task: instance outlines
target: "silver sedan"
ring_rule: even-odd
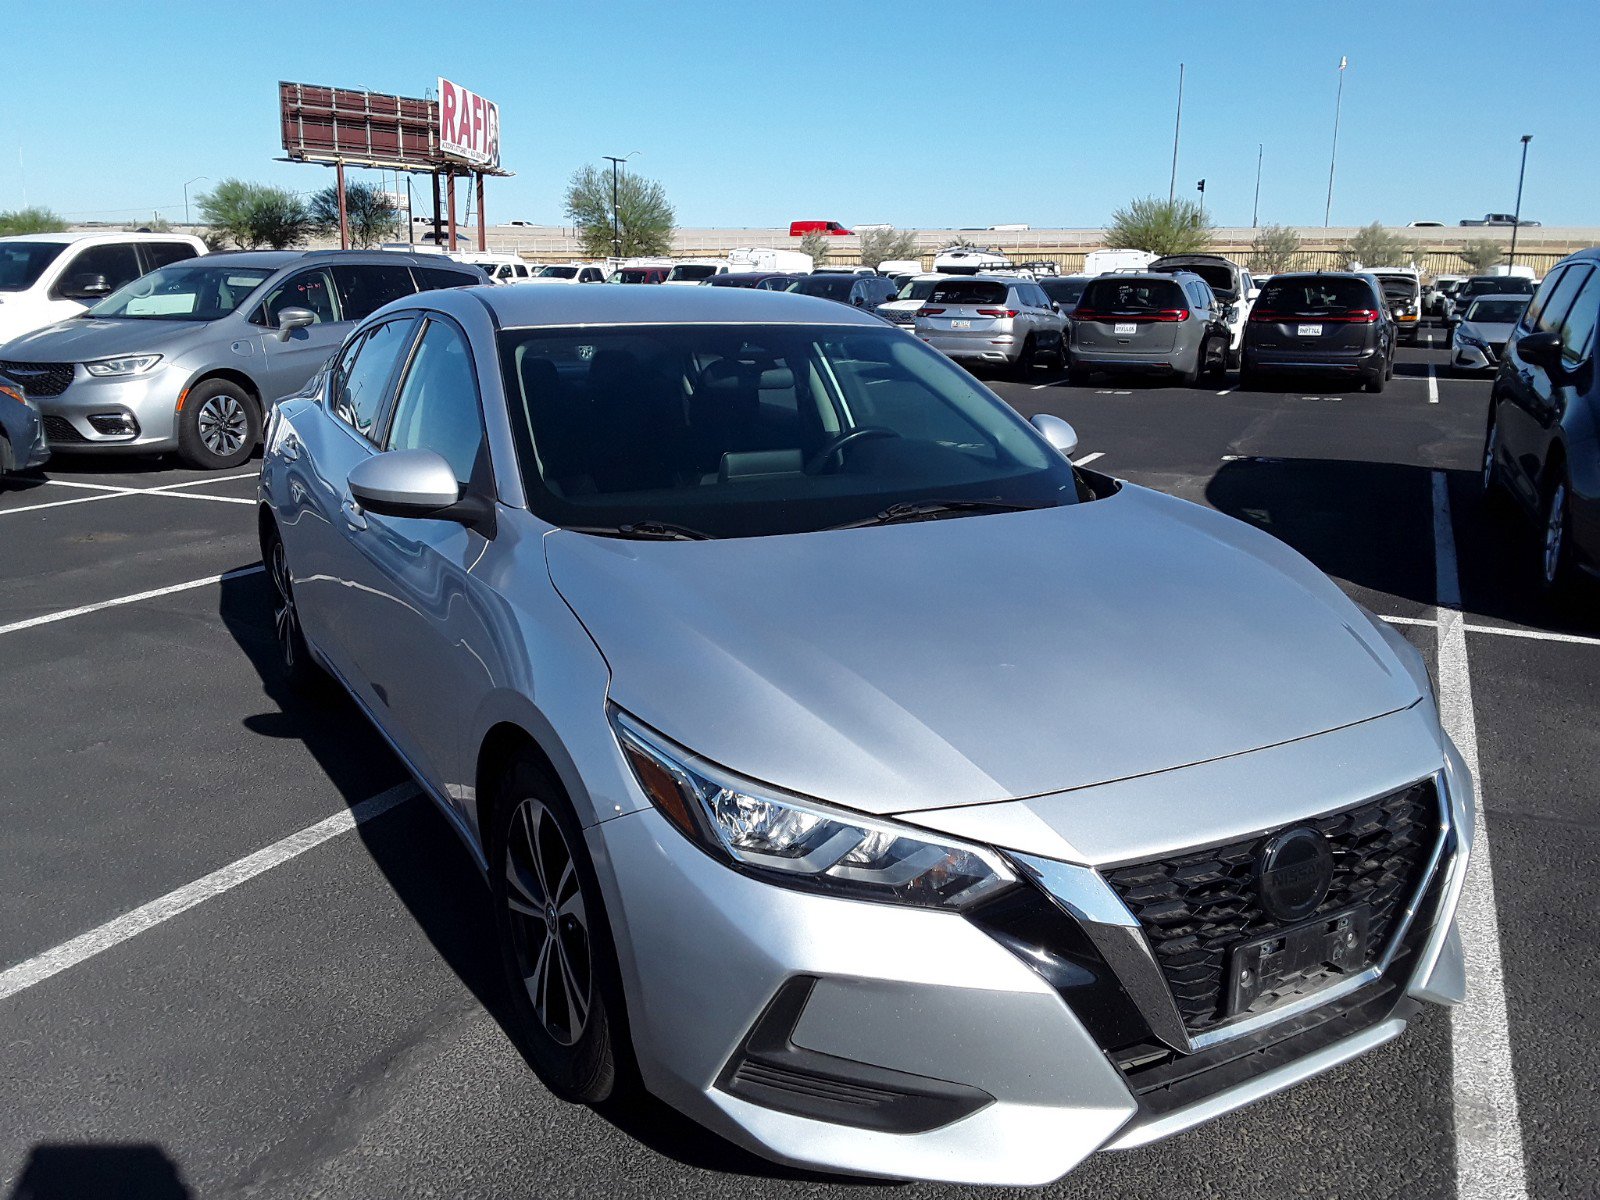
[[[1260,1098],[1398,1036],[1419,1005],[1463,998],[1463,958],[1452,920],[1473,828],[1474,796],[1415,650],[1281,542],[1215,512],[1072,466],[1073,430],[1047,415],[1029,424],[942,355],[873,316],[813,298],[738,289],[471,289],[398,300],[357,327],[317,386],[275,408],[267,433],[259,520],[284,668],[301,683],[332,675],[388,739],[485,873],[514,1005],[514,1032],[543,1081],[560,1096],[593,1103],[640,1085],[738,1144],[786,1163],[876,1175],[1024,1186],[1058,1178],[1095,1150],[1143,1145]]]

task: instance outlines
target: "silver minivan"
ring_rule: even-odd
[[[267,410],[277,398],[297,392],[327,361],[356,323],[390,301],[428,289],[487,283],[479,268],[431,256],[382,251],[265,251],[212,254],[160,268],[123,286],[82,315],[37,331],[0,346],[0,370],[15,379],[42,412],[46,437],[55,452],[177,453],[188,465],[220,470],[246,461],[257,443]]]
[[[1104,274],[1087,285],[1073,314],[1070,333],[1071,365],[1069,377],[1074,384],[1085,383],[1093,371],[1112,373],[1171,373],[1184,386],[1193,386],[1203,375],[1220,379],[1227,369],[1232,306],[1220,301],[1203,277],[1182,270],[1168,274]]]
[[[916,314],[914,327],[917,336],[956,361],[986,362],[1009,366],[1026,375],[1043,359],[1064,367],[1066,322],[1059,306],[1032,280],[982,275],[954,277],[934,287]]]

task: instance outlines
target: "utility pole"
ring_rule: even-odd
[[[185,225],[191,225],[188,195],[188,188],[195,182],[207,180],[209,177],[200,176],[188,181],[183,185],[185,216]]]
[[[613,164],[613,197],[612,214],[614,254],[617,258],[621,258],[621,245],[618,205],[618,176],[619,166],[626,161],[626,157],[602,156]]]
[[[1252,228],[1256,228],[1258,223],[1259,205],[1259,194],[1262,170],[1262,158],[1264,150],[1264,143],[1258,143],[1258,168],[1255,186],[1255,192],[1252,217]]]
[[[1522,150],[1521,163],[1513,221],[1513,228],[1508,259],[1508,267],[1515,264],[1516,245],[1520,223],[1520,205],[1522,196],[1528,148],[1532,135],[1521,135]]]
[[[1175,184],[1177,168],[1179,145],[1179,137],[1181,130],[1181,116],[1184,82],[1185,65],[1180,62],[1180,73],[1175,126],[1171,177],[1169,185],[1169,205],[1175,201]]]
[[[1342,94],[1343,76],[1347,66],[1347,56],[1341,56],[1334,128],[1325,214],[1324,227],[1328,227],[1330,218],[1339,126],[1342,107]]]
[[[1205,200],[1206,180],[1203,178],[1196,182],[1200,198],[1200,214],[1203,222],[1205,213]]]

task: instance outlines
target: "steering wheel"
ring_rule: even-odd
[[[895,430],[880,426],[860,426],[834,437],[814,456],[805,464],[803,469],[806,474],[815,474],[832,459],[839,455],[845,447],[859,441],[878,438],[897,438],[901,436]]]

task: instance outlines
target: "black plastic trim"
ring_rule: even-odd
[[[716,1088],[762,1107],[828,1123],[902,1134],[923,1133],[955,1122],[993,1103],[994,1097],[974,1087],[833,1056],[794,1045],[791,1037],[818,979],[800,975],[787,981],[777,992],[718,1075]]]

